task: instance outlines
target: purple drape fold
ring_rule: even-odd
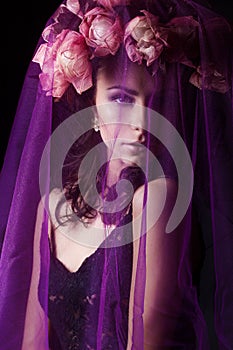
[[[184,291],[184,319],[193,324],[196,340],[196,347],[189,347],[194,350],[232,350],[233,344],[233,218],[233,132],[232,92],[231,88],[232,76],[232,28],[226,20],[200,4],[200,1],[183,1],[173,0],[174,10],[180,15],[196,14],[200,24],[199,31],[201,66],[206,68],[209,62],[214,60],[222,74],[226,76],[230,86],[226,94],[204,89],[200,90],[188,83],[188,74],[181,65],[174,63],[167,71],[167,76],[159,87],[155,84],[156,106],[159,112],[172,122],[181,135],[189,151],[194,171],[194,186],[192,200],[184,220],[185,236],[180,264],[180,274],[188,277],[178,282]],[[49,261],[49,251],[47,235],[48,229],[48,217],[45,209],[38,222],[38,230],[35,229],[38,218],[38,208],[41,198],[39,182],[39,171],[42,154],[45,146],[52,133],[54,103],[51,96],[46,96],[39,83],[39,65],[31,62],[26,75],[0,177],[1,256],[0,265],[0,350],[48,350],[47,333],[42,349],[36,341],[30,349],[22,345],[29,312],[37,312],[37,306],[29,301],[33,294],[29,289],[37,270],[33,264],[37,260],[35,251],[40,252],[39,263],[41,270],[39,295],[43,305],[42,317],[38,322],[36,332],[46,326]],[[141,240],[135,287],[135,300],[141,309],[135,313],[133,338],[143,343],[142,330],[143,326],[142,319],[146,268],[145,263],[145,251],[146,235]],[[187,258],[189,252],[192,208],[196,210],[204,253],[199,273],[197,286],[193,286],[190,268]],[[100,329],[105,300],[104,277],[103,282],[99,318]],[[163,15],[162,1],[154,1],[154,12]],[[35,232],[39,232],[39,251],[36,243]],[[145,1],[145,6],[151,6],[149,1]],[[104,270],[104,276],[110,271]],[[112,271],[117,277],[118,271]],[[59,104],[55,107],[59,110]]]

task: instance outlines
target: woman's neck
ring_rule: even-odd
[[[110,160],[108,164],[107,171],[106,185],[109,187],[110,187],[118,182],[120,175],[121,171],[126,167],[126,165],[122,160],[118,159],[113,159],[115,160]]]

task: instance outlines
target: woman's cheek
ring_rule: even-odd
[[[130,136],[128,132],[126,132],[127,128],[127,126],[123,124],[118,123],[116,124],[109,124],[100,126],[100,132],[103,142],[106,143],[109,148],[112,147],[117,147],[118,141],[123,138],[126,139],[130,139]]]
[[[114,140],[115,136],[115,127],[114,129],[113,125],[106,124],[102,124],[101,126],[100,124],[100,132],[103,142],[106,143],[112,140]]]
[[[109,102],[104,104],[96,106],[100,124],[105,124],[105,125],[113,123],[119,123],[126,118],[129,111],[124,105],[121,105],[115,102]]]

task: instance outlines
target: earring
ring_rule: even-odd
[[[97,132],[101,129],[99,129],[99,125],[97,116],[95,116],[94,119],[94,123],[93,127],[95,131],[96,132]]]

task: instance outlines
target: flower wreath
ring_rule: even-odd
[[[165,24],[159,23],[159,18],[145,10],[141,10],[141,15],[132,19],[123,27],[119,16],[114,10],[114,6],[129,5],[130,0],[95,0],[98,4],[94,8],[83,14],[78,0],[67,0],[66,5],[62,4],[53,16],[54,22],[45,28],[42,34],[45,43],[41,44],[33,58],[33,61],[39,63],[42,72],[39,76],[42,88],[49,95],[58,98],[62,96],[71,83],[79,95],[93,86],[91,60],[95,57],[103,57],[110,54],[114,56],[123,42],[127,55],[131,61],[140,64],[144,61],[148,67],[157,62],[157,67],[162,66],[164,62],[177,62],[195,69],[188,81],[200,89],[204,88],[224,93],[229,89],[228,85],[223,75],[217,71],[214,64],[209,64],[207,68],[203,71],[197,63],[199,54],[198,43],[198,33],[199,23],[191,16],[176,17]]]

